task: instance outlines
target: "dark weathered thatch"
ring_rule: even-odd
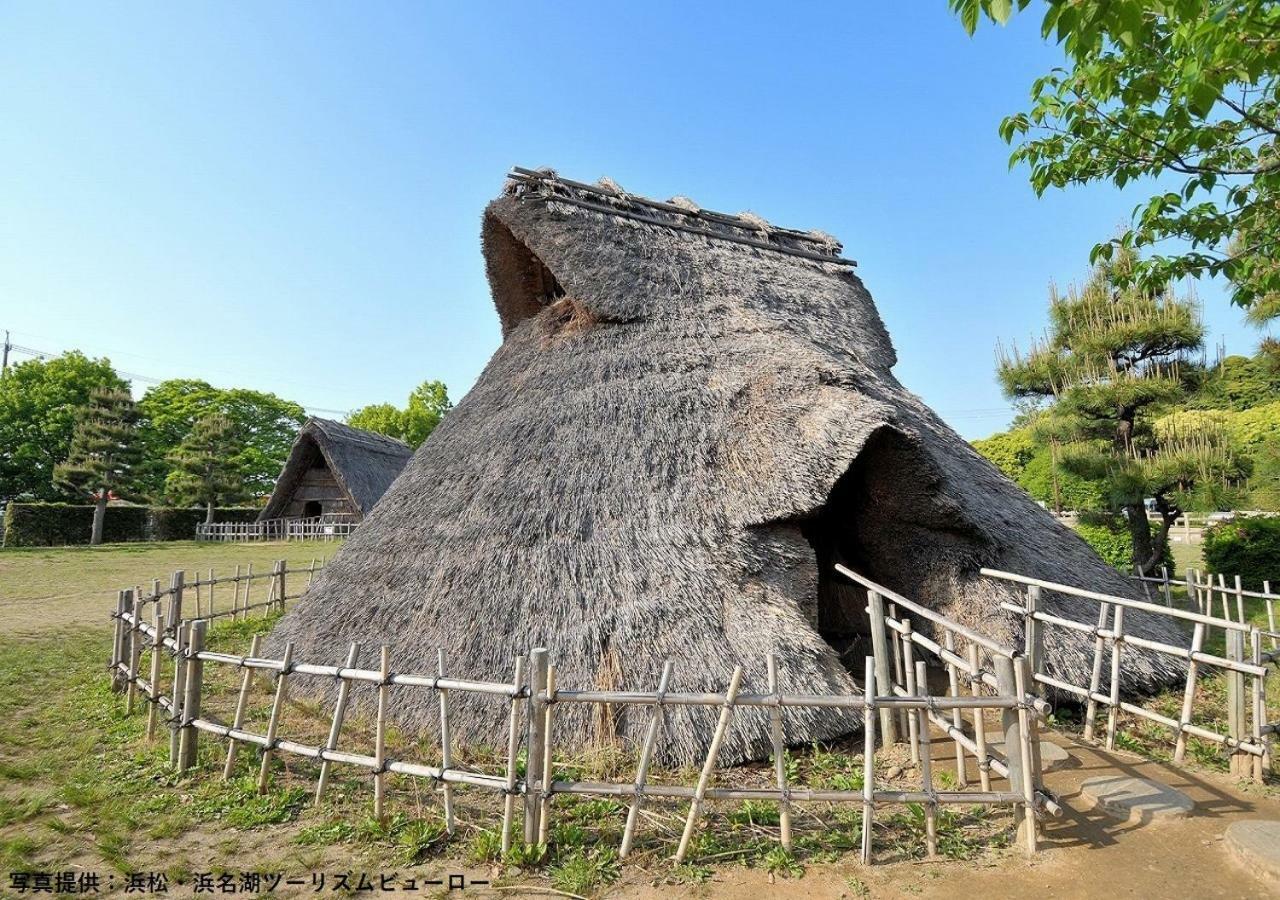
[[[370,518],[276,629],[274,646],[293,639],[306,658],[340,658],[348,640],[392,644],[395,668],[430,672],[440,645],[460,676],[508,677],[514,653],[548,646],[562,686],[653,688],[664,658],[675,660],[674,690],[722,690],[735,664],[746,666],[748,688],[764,690],[766,653],[778,653],[782,686],[793,693],[857,690],[837,653],[861,627],[864,598],[831,575],[835,560],[1001,638],[1018,627],[997,606],[1018,592],[976,574],[984,564],[1132,596],[1128,582],[977,454],[891,374],[895,353],[870,296],[830,237],[773,230],[756,218],[733,220],[698,211],[687,201],[656,205],[607,189],[584,191],[555,179],[521,179],[487,208],[482,243],[505,339],[474,387],[430,437]],[[639,736],[649,711],[615,709],[607,722],[575,706],[558,711],[565,736],[584,743]],[[706,752],[715,710],[671,709],[664,758],[686,763]],[[456,738],[499,744],[506,725],[501,704],[456,696]],[[785,731],[790,744],[830,738],[857,727],[856,713],[788,710]],[[1048,645],[1049,670],[1088,683],[1090,645],[1053,630]],[[739,714],[721,758],[738,760],[767,753],[760,712]],[[417,707],[392,706],[406,725],[433,729],[436,710],[425,697]],[[1174,672],[1145,657],[1128,667],[1135,687],[1159,681]],[[1048,606],[1091,622],[1096,605],[1057,597]],[[1170,637],[1163,625],[1130,617],[1137,632]]]
[[[296,439],[267,504],[259,516],[259,520],[300,516],[306,500],[323,501],[325,514],[336,513],[348,515],[358,521],[369,513],[408,462],[413,452],[406,444],[393,438],[355,428],[335,421],[313,417],[305,422]]]

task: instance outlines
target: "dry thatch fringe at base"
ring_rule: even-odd
[[[1020,597],[1017,589],[977,575],[985,565],[1131,597],[1136,588],[983,459],[892,375],[895,353],[868,291],[846,264],[793,255],[802,240],[781,228],[769,234],[776,250],[742,244],[744,226],[718,223],[707,214],[645,208],[645,217],[669,217],[672,228],[624,214],[635,199],[610,194],[615,216],[515,184],[485,212],[482,233],[487,269],[505,339],[472,389],[426,441],[370,517],[271,636],[268,653],[293,640],[309,657],[340,656],[349,641],[393,644],[394,659],[423,670],[441,647],[462,675],[483,678],[508,670],[515,654],[548,646],[564,684],[591,684],[617,662],[623,684],[652,690],[666,659],[674,661],[673,691],[721,690],[737,665],[745,668],[744,690],[764,690],[766,656],[777,653],[783,690],[819,694],[858,691],[837,654],[863,623],[864,594],[833,577],[836,561],[1008,644],[1021,640],[1020,625],[999,603]],[[672,709],[660,758],[669,765],[702,760],[715,710]],[[608,727],[632,747],[642,739],[648,717],[622,707],[606,725],[585,709],[562,716],[554,726],[585,747],[601,742]],[[833,738],[857,729],[861,717],[852,710],[786,710],[783,730],[791,745]],[[459,697],[454,724],[456,740],[501,745],[507,724],[502,709]],[[1047,635],[1048,671],[1076,683],[1088,678],[1093,646],[1076,634]],[[721,754],[724,763],[767,756],[767,712],[753,711],[735,719]],[[1178,663],[1137,651],[1125,660],[1125,691],[1148,690],[1181,676]],[[395,702],[398,725],[434,734],[435,707]],[[1043,608],[1084,622],[1097,614],[1089,602],[1049,595]],[[1173,641],[1172,625],[1135,614],[1132,633]],[[579,328],[545,339],[564,316],[566,296],[586,310]],[[696,214],[699,234],[675,227]]]

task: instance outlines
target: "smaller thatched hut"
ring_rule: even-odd
[[[354,428],[335,421],[312,417],[302,427],[279,477],[273,493],[258,519],[330,517],[359,522],[367,515],[400,473],[412,455],[412,449],[403,442],[383,435]]]

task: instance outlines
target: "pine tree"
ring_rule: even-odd
[[[136,429],[138,414],[130,394],[124,390],[105,388],[92,391],[89,403],[78,412],[67,459],[53,468],[53,483],[66,490],[93,499],[95,505],[90,543],[97,545],[102,542],[106,507],[112,494],[121,495],[129,489],[131,469],[137,460]]]
[[[1202,348],[1204,331],[1194,299],[1177,297],[1169,287],[1153,292],[1136,285],[1130,275],[1136,259],[1126,251],[1094,268],[1084,286],[1062,295],[1051,290],[1049,333],[1025,354],[1001,349],[998,375],[1007,396],[1049,403],[1036,421],[1037,436],[1056,447],[1060,464],[1069,472],[1104,484],[1108,513],[1123,515],[1132,539],[1134,564],[1145,573],[1158,566],[1169,527],[1181,514],[1193,491],[1219,494],[1243,478],[1242,464],[1228,450],[1221,431],[1156,432],[1154,412],[1167,409],[1187,399],[1194,364],[1190,356]],[[1160,520],[1160,531],[1153,541],[1144,500],[1153,497]]]
[[[216,507],[244,499],[246,492],[244,474],[235,459],[244,447],[236,437],[234,424],[227,416],[211,415],[197,421],[188,435],[167,458],[173,468],[166,480],[166,491],[175,501],[184,504],[201,503],[206,505],[206,524],[213,521]]]

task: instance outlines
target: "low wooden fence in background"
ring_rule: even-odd
[[[281,518],[242,523],[201,523],[196,526],[196,541],[248,542],[261,541],[306,540],[333,541],[350,536],[358,527],[360,523],[346,516],[327,516],[315,518]]]
[[[1029,690],[1033,682],[1027,658],[845,569],[845,573],[870,589],[875,654],[865,660],[864,694],[824,695],[786,693],[778,682],[776,659],[767,658],[768,683],[764,692],[745,691],[741,666],[722,692],[693,694],[669,692],[673,664],[666,663],[655,691],[568,689],[557,686],[555,667],[544,648],[515,658],[510,680],[482,681],[448,677],[443,650],[435,673],[396,672],[387,647],[380,648],[377,669],[357,668],[361,647],[351,644],[343,666],[300,661],[289,644],[279,659],[260,658],[258,640],[244,656],[205,650],[208,619],[183,616],[183,578],[175,574],[166,609],[155,595],[150,623],[130,590],[121,593],[110,669],[132,712],[138,696],[150,702],[147,735],[154,738],[159,709],[168,713],[170,760],[181,772],[195,763],[198,735],[208,733],[229,741],[224,776],[229,778],[239,747],[247,745],[260,749],[259,789],[265,789],[273,756],[283,752],[322,761],[315,797],[321,799],[331,764],[355,765],[373,772],[374,814],[383,817],[387,772],[428,778],[442,786],[446,827],[454,831],[452,788],[461,784],[503,795],[502,849],[512,847],[517,803],[523,804],[523,839],[526,845],[545,844],[555,796],[569,794],[631,798],[619,854],[631,851],[641,808],[648,797],[688,800],[689,805],[675,860],[684,860],[707,802],[718,800],[771,800],[779,803],[781,844],[791,848],[791,804],[809,800],[862,805],[862,858],[870,863],[875,809],[882,804],[918,803],[924,808],[927,852],[937,853],[937,812],[942,805],[1010,805],[1026,823],[1027,851],[1037,849],[1037,814],[1062,812],[1042,786],[1037,737],[1038,723],[1049,707]],[[557,707],[574,703],[610,707],[628,704],[652,708],[633,781],[613,784],[557,778],[552,728]],[[865,716],[863,785],[859,790],[812,789],[788,783],[783,708],[851,708]],[[450,723],[450,696],[459,692],[481,694],[510,706],[505,766],[502,772],[476,772],[454,765]],[[656,784],[649,778],[664,728],[665,708],[696,705],[720,710],[696,785]],[[737,709],[766,708],[776,783],[774,788],[720,788],[712,785],[722,743]],[[440,710],[439,758],[428,762],[387,758],[386,743],[391,685],[430,691]],[[316,747],[281,737],[281,717],[290,681],[298,676],[338,679],[339,687],[325,743]],[[922,778],[918,791],[877,788],[875,760],[877,729],[889,744],[905,732]],[[363,682],[378,690],[372,747],[366,754],[337,749],[352,687]],[[201,714],[205,665],[234,667],[244,673],[232,721],[220,722]],[[981,789],[945,791],[934,788],[931,724],[943,729],[954,745],[961,784],[966,786],[965,753],[976,757]],[[264,733],[244,728],[245,706],[255,672],[275,677],[274,699]],[[929,692],[925,659],[915,659],[916,649],[933,654],[948,670],[951,680],[944,696]],[[998,714],[1006,757],[994,751],[985,739],[987,711]],[[929,620],[944,638],[941,645],[915,631],[899,608]],[[285,570],[279,563],[270,575],[280,583],[263,604],[278,608],[289,598]],[[174,660],[167,694],[162,683],[166,655]],[[1008,781],[1006,790],[991,785],[992,772]],[[969,684],[967,696],[958,689],[961,672]],[[972,730],[962,721],[966,711],[973,716]],[[894,607],[887,615],[881,598],[888,598]],[[519,774],[519,757],[526,758],[525,775]],[[952,648],[962,640],[964,655]]]
[[[1022,616],[1034,681],[1080,699],[1086,704],[1085,740],[1094,740],[1099,707],[1106,707],[1105,746],[1114,749],[1119,711],[1167,726],[1172,731],[1175,763],[1184,760],[1188,735],[1219,744],[1230,751],[1230,772],[1262,782],[1270,767],[1273,737],[1280,725],[1269,721],[1266,706],[1266,680],[1280,652],[1263,650],[1264,637],[1275,647],[1276,633],[1248,624],[1241,605],[1237,618],[1211,616],[1212,582],[1206,587],[1189,574],[1188,587],[1195,586],[1191,610],[1174,606],[1166,575],[1162,587],[1167,605],[1134,600],[997,570],[983,568],[982,575],[1027,586],[1025,605],[1002,603],[1002,608]],[[1177,719],[1120,698],[1121,673],[1126,646],[1175,657],[1188,663],[1181,711]],[[1050,676],[1044,670],[1043,635],[1046,625],[1069,630],[1094,637],[1094,654],[1089,685],[1075,685]],[[1226,674],[1228,693],[1228,727],[1224,734],[1194,723],[1198,677],[1204,668],[1220,669]],[[1188,644],[1185,648],[1125,632],[1124,614],[1130,609],[1192,625]],[[1098,622],[1081,622],[1048,613],[1043,606],[1043,592],[1053,592],[1099,602]],[[1226,656],[1218,656],[1204,651],[1210,628],[1222,630]],[[1109,689],[1103,693],[1103,668],[1109,660]],[[1242,605],[1244,592],[1231,591]]]

